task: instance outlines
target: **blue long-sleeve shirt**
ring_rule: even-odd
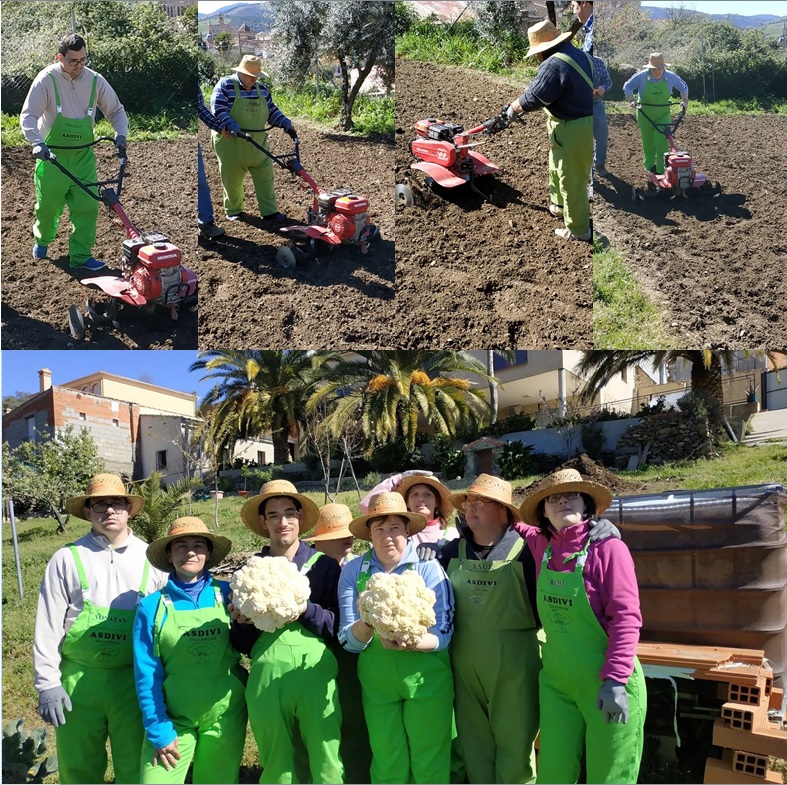
[[[267,102],[269,114],[268,123],[272,126],[281,128],[285,130],[292,125],[290,119],[285,116],[273,101],[270,91],[259,81],[249,90],[245,90],[241,84],[240,94],[236,91],[237,86],[236,79],[230,75],[221,79],[214,88],[211,98],[211,110],[223,129],[233,122],[230,113],[232,105],[238,96],[242,98],[257,99],[257,88],[259,88],[261,98]]]
[[[650,69],[646,69],[635,74],[624,84],[623,89],[624,94],[627,101],[632,101],[634,91],[641,95],[648,81],[657,81],[652,79]],[[671,93],[674,89],[679,92],[683,100],[688,100],[688,87],[684,80],[675,73],[665,69],[661,80],[666,80]]]
[[[570,120],[593,115],[593,101],[592,88],[572,66],[552,55],[541,63],[536,76],[518,100],[524,111],[535,111],[546,106],[553,115],[560,119]],[[562,53],[574,60],[592,81],[590,57],[566,41],[555,48],[554,53]]]
[[[599,57],[593,55],[593,85],[595,89],[603,86],[605,93],[612,88],[612,81],[607,68],[603,60]],[[604,100],[602,96],[594,96],[594,103]]]
[[[584,39],[581,48],[590,55],[593,55],[594,47],[594,36],[593,32],[594,28],[594,16],[592,13],[585,24],[580,28],[584,34]]]
[[[176,610],[190,610],[215,607],[215,594],[210,576],[206,575],[194,584],[184,584],[171,576],[164,589],[149,595],[141,600],[137,608],[133,629],[134,669],[137,695],[142,715],[143,725],[148,739],[156,749],[162,748],[174,741],[177,736],[174,726],[167,713],[163,687],[165,676],[165,670],[161,658],[154,655],[154,625],[155,617],[163,591],[168,592]],[[228,603],[229,583],[218,581],[225,605]],[[162,624],[167,621],[167,611],[165,607]]]
[[[200,120],[212,130],[218,131],[222,131],[222,125],[212,113],[205,104],[201,90],[198,89],[198,119]]]
[[[445,649],[449,644],[453,631],[454,596],[451,584],[443,568],[436,560],[420,561],[417,555],[414,544],[410,540],[399,563],[393,571],[394,574],[403,574],[412,563],[415,570],[423,579],[427,587],[435,592],[436,598],[434,607],[436,623],[427,630],[438,638],[438,644],[435,651]],[[351,627],[360,618],[356,603],[358,595],[357,584],[362,568],[365,568],[366,558],[358,558],[348,563],[342,568],[339,583],[339,604],[340,620],[338,638],[344,648],[352,652],[362,652],[369,644],[358,640],[352,632]],[[385,570],[377,559],[372,548],[370,552],[370,577]]]

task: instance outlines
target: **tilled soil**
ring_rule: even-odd
[[[88,330],[88,341],[76,342],[68,331],[67,310],[73,304],[84,306],[88,296],[100,307],[110,298],[98,290],[80,285],[80,279],[119,273],[124,231],[105,206],[100,207],[94,256],[107,262],[110,267],[97,273],[68,267],[68,238],[70,227],[67,208],[61,219],[57,237],[49,248],[49,260],[31,259],[35,196],[33,182],[34,161],[28,148],[2,148],[2,349],[124,349],[184,349],[197,347],[197,314],[182,308],[177,322],[171,319],[168,310],[150,311],[123,304],[120,310],[120,330],[108,323]],[[128,149],[128,162],[120,200],[133,223],[143,232],[162,231],[182,252],[183,264],[197,271],[196,212],[197,182],[196,139],[186,136],[176,140],[132,143]],[[99,178],[116,177],[119,167],[111,144],[105,143],[96,146]]]
[[[553,231],[564,224],[548,213],[548,140],[543,112],[524,115],[524,125],[515,124],[477,149],[501,168],[493,175],[478,179],[479,188],[492,196],[493,205],[463,187],[428,194],[411,208],[396,207],[397,311],[408,315],[402,327],[402,347],[448,348],[472,346],[546,348],[588,348],[592,343],[591,245],[561,240]],[[522,85],[468,70],[398,59],[396,64],[397,90],[396,183],[404,182],[414,159],[409,149],[415,121],[431,116],[469,128],[499,113],[504,104],[521,94]]]
[[[367,140],[316,128],[294,117],[301,144],[300,158],[308,173],[325,190],[346,186],[370,200],[370,217],[382,235],[364,256],[356,246],[339,246],[329,253],[319,250],[317,257],[299,263],[293,272],[276,265],[276,250],[288,242],[278,228],[305,222],[312,195],[302,188],[303,182],[274,165],[278,209],[292,219],[269,227],[261,222],[250,176],[245,179],[245,205],[248,218],[232,222],[225,220],[218,164],[210,143],[210,132],[201,125],[200,138],[217,224],[226,229],[226,236],[201,244],[200,348],[391,348],[397,345],[395,330],[390,324],[394,294],[394,212],[392,194],[393,146],[390,140]],[[272,152],[280,154],[293,150],[290,138],[276,128],[269,133]]]
[[[679,347],[742,348],[771,347],[787,343],[785,264],[787,259],[787,150],[781,140],[787,138],[787,118],[775,116],[687,117],[676,133],[676,146],[691,153],[695,167],[723,187],[721,196],[715,199],[707,196],[669,199],[651,196],[635,203],[631,197],[632,184],[644,189],[640,135],[632,112],[626,115],[609,115],[610,140],[607,164],[611,177],[596,181],[595,226],[630,261],[649,293],[660,301]]]

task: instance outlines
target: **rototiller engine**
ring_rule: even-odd
[[[313,203],[307,210],[306,225],[293,225],[280,228],[281,232],[287,236],[289,243],[277,250],[276,263],[286,269],[295,269],[298,262],[317,256],[320,242],[329,251],[340,245],[352,245],[358,247],[362,254],[366,254],[372,241],[379,237],[379,229],[371,223],[368,198],[355,194],[352,189],[343,187],[328,191],[318,185],[301,164],[299,156],[300,141],[295,137],[293,152],[280,155],[275,155],[257,143],[247,132],[242,130],[238,134],[266,155],[276,164],[304,181],[303,187],[313,194]]]
[[[52,155],[48,160],[92,197],[109,208],[126,231],[126,239],[122,242],[121,276],[103,276],[80,279],[83,285],[100,289],[112,298],[101,314],[88,297],[84,315],[76,305],[70,306],[68,316],[71,334],[77,341],[85,338],[85,316],[96,324],[107,321],[119,328],[117,303],[139,306],[168,307],[172,319],[178,319],[180,306],[196,306],[198,282],[196,274],[182,264],[181,250],[159,231],[144,233],[134,225],[120,203],[120,198],[127,159],[121,156],[117,178],[86,184],[74,176]],[[84,148],[102,141],[114,142],[110,137],[99,137]],[[63,149],[53,145],[52,149]]]
[[[698,172],[694,166],[692,156],[687,151],[678,151],[673,137],[685,116],[686,110],[683,106],[679,115],[668,123],[658,123],[653,121],[646,112],[642,111],[643,116],[661,133],[667,138],[669,149],[664,155],[665,170],[663,174],[646,172],[648,183],[647,188],[649,192],[658,195],[668,195],[670,200],[679,195],[685,196],[694,195],[711,195],[716,199],[721,193],[721,185],[717,182],[715,187],[705,174]],[[632,200],[645,200],[645,192],[632,185]],[[649,105],[638,104],[638,108]]]

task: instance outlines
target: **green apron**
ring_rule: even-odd
[[[449,655],[446,650],[434,652],[399,651],[384,648],[375,632],[370,642],[359,655],[358,676],[361,683],[364,713],[366,718],[372,752],[371,783],[449,783],[451,764],[451,734],[453,699],[453,688]],[[365,554],[356,587],[359,595],[364,591],[371,575],[371,550]],[[414,569],[414,564],[408,564],[407,569]]]
[[[81,266],[92,254],[92,249],[96,241],[96,223],[99,210],[99,202],[92,198],[64,174],[51,162],[39,160],[35,166],[34,180],[36,196],[35,215],[33,234],[38,244],[48,247],[55,238],[60,217],[67,204],[72,227],[69,242],[69,264],[71,268]],[[58,87],[54,75],[50,74],[53,83],[57,113],[54,123],[45,140],[48,147],[63,145],[69,147],[90,143],[94,140],[92,117],[95,105],[97,74],[93,78],[93,83],[86,115],[82,120],[63,117]],[[61,164],[76,177],[84,182],[95,182],[97,178],[96,159],[92,147],[77,150],[55,149],[53,153]]]
[[[344,773],[339,750],[341,735],[341,713],[336,684],[338,669],[336,659],[324,641],[296,620],[271,633],[262,632],[251,650],[251,667],[246,692],[249,720],[257,743],[262,771],[260,783],[295,783],[305,781],[316,783],[342,783]],[[301,568],[301,574],[307,574],[312,565],[325,554],[316,552]],[[296,752],[304,748],[308,757],[309,767],[304,766]]]
[[[451,644],[451,657],[456,695],[456,721],[470,783],[531,783],[535,781],[534,741],[538,732],[539,710],[538,676],[541,666],[535,621],[528,597],[522,565],[517,559],[526,543],[518,537],[504,559],[488,561],[467,559],[467,540],[460,540],[458,557],[450,561],[447,570],[455,595],[455,629]]]
[[[169,594],[163,588],[154,621],[154,655],[160,657],[166,673],[163,686],[167,715],[174,725],[177,735],[180,760],[167,772],[161,764],[153,765],[154,746],[146,739],[142,750],[140,783],[184,783],[190,763],[194,762],[193,781],[200,783],[237,783],[245,739],[247,713],[244,693],[246,673],[229,641],[230,620],[218,582],[212,580],[215,602],[213,607],[177,611]]]
[[[218,160],[224,195],[224,207],[227,215],[236,215],[243,211],[244,199],[244,181],[247,172],[251,175],[261,216],[277,212],[272,161],[267,156],[244,139],[236,138],[226,138],[219,132],[211,131],[212,145]],[[259,130],[267,124],[269,117],[267,101],[261,96],[259,84],[255,83],[257,99],[240,97],[242,86],[237,76],[234,76],[236,97],[230,109],[230,117],[262,147],[268,151],[268,133]]]
[[[646,709],[646,691],[643,671],[637,658],[626,688],[629,705],[628,724],[607,723],[601,710],[597,709],[597,696],[602,683],[600,676],[608,645],[608,637],[592,609],[586,591],[583,572],[589,545],[589,540],[583,550],[570,558],[576,558],[575,572],[557,572],[549,569],[548,564],[552,554],[551,543],[544,555],[537,586],[538,611],[547,637],[542,649],[543,667],[540,678],[541,736],[537,783],[575,783],[580,773],[580,762],[583,751],[586,755],[586,782],[591,783],[636,783],[643,749],[644,724]]]
[[[668,151],[669,144],[665,135],[657,130],[648,120],[649,117],[655,124],[670,124],[671,116],[669,103],[671,94],[671,90],[665,77],[657,81],[651,80],[648,75],[644,90],[639,94],[640,104],[646,105],[637,109],[637,118],[643,145],[643,167],[650,172],[655,166],[655,172],[662,175],[665,171],[664,162],[664,153]]]
[[[124,610],[95,606],[90,599],[90,591],[82,562],[75,545],[70,544],[83,596],[83,607],[66,634],[61,649],[61,683],[72,702],[72,710],[66,713],[66,723],[55,729],[56,734],[59,776],[62,783],[86,783],[103,782],[107,765],[106,740],[109,735],[116,783],[139,783],[139,752],[143,742],[144,734],[134,681],[132,633],[135,610]],[[149,564],[146,560],[138,596],[144,596],[148,580]]]
[[[593,163],[593,115],[569,120],[559,119],[549,111],[548,107],[543,107],[547,117],[547,128],[550,142],[549,169],[551,202],[563,208],[565,225],[574,235],[584,235],[589,230],[590,212],[587,190],[587,185]],[[569,56],[559,52],[552,55],[569,65],[581,75],[592,91],[594,84],[581,67]]]

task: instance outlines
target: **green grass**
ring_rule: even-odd
[[[787,101],[778,101],[764,103],[757,99],[727,99],[714,102],[705,102],[701,100],[690,100],[686,119],[693,117],[758,115],[769,114],[775,114],[781,116],[787,116]],[[626,101],[605,101],[605,107],[608,114],[633,114],[633,110]],[[680,108],[675,106],[672,111],[677,112]]]
[[[611,248],[602,248],[596,243],[593,258],[593,289],[594,309],[593,320],[594,346],[603,349],[672,348],[659,306],[649,299],[638,282],[633,271],[617,251]]]

